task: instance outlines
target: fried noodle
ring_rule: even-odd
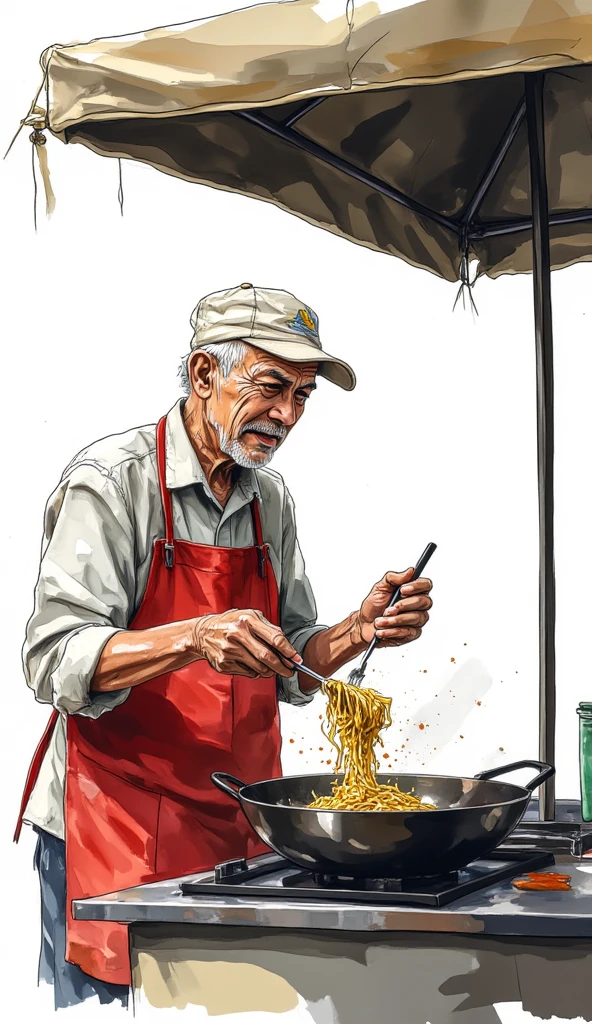
[[[392,724],[391,711],[392,700],[371,689],[358,687],[336,680],[328,680],[325,685],[325,692],[328,698],[327,711],[328,730],[325,734],[337,751],[336,773],[343,773],[343,781],[334,780],[331,796],[317,796],[309,806],[317,809],[390,811],[435,809],[433,805],[423,802],[412,793],[401,792],[396,784],[379,784],[376,777],[380,766],[373,751],[376,745],[384,746],[380,733]]]

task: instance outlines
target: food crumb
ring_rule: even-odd
[[[464,739],[464,735],[460,734],[460,738],[463,739]]]
[[[504,748],[502,747],[500,747],[498,748],[500,752],[504,752]]]
[[[425,728],[425,727],[424,723],[419,723],[419,726],[418,726],[420,730],[424,730]]]
[[[481,706],[482,704],[482,702],[480,701],[478,701],[476,702],[477,706]]]
[[[384,753],[386,754],[383,754],[383,758],[388,760],[390,756],[388,753]]]
[[[303,754],[303,750],[299,750],[298,754],[299,753],[301,755]]]
[[[324,748],[322,747],[320,747],[318,748],[320,752],[322,752]]]
[[[289,742],[292,743],[293,743],[296,741],[292,738],[290,738]]]
[[[451,663],[455,663],[456,661],[455,657],[451,657],[450,659]]]
[[[423,673],[426,674],[427,672],[427,670],[423,670]]]

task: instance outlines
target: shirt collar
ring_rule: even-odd
[[[170,490],[193,486],[200,484],[210,493],[208,483],[195,450],[192,445],[184,423],[183,414],[184,399],[180,399],[167,415],[166,436],[166,486]],[[255,495],[260,496],[260,489],[256,470],[240,469],[237,486],[249,500]]]

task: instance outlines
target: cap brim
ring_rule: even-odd
[[[288,362],[305,363],[318,363],[318,374],[347,391],[352,391],[356,385],[356,377],[352,368],[345,362],[311,345],[294,341],[278,341],[276,335],[272,338],[262,336],[259,332],[257,337],[243,338],[245,343],[275,356]]]

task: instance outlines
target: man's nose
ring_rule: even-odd
[[[271,420],[279,423],[287,427],[292,426],[296,421],[296,409],[294,399],[290,396],[276,398],[273,407],[269,411],[269,416]]]

